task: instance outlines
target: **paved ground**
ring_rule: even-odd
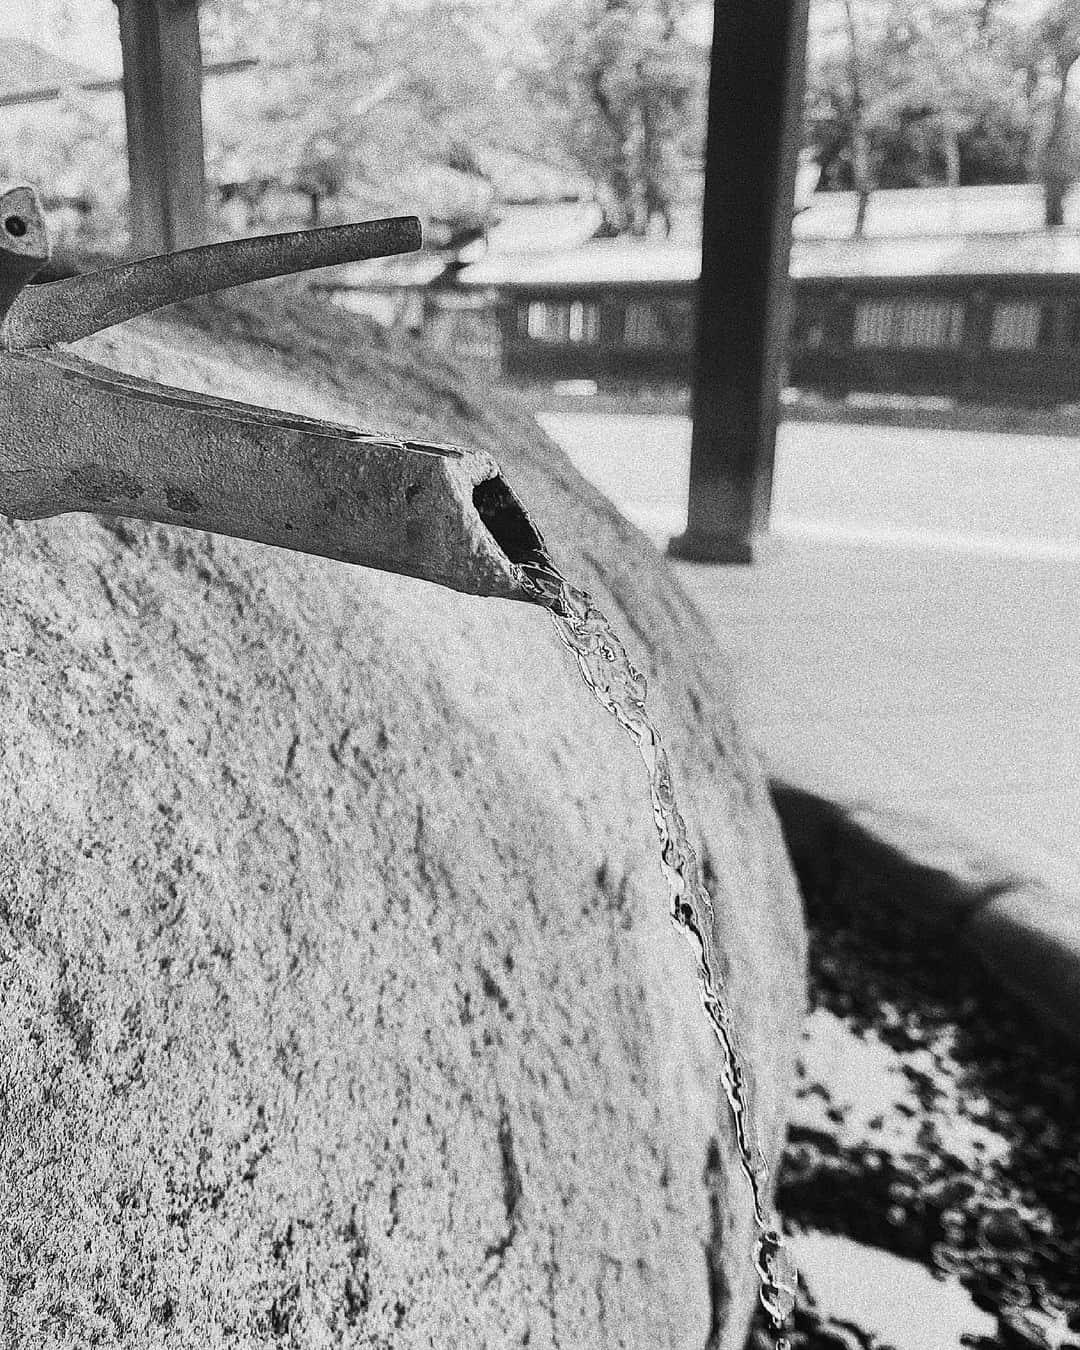
[[[1018,886],[1024,898],[1005,941],[996,930],[980,942],[1008,965],[1016,924],[1036,930],[1032,979],[1068,947],[1063,979],[1077,982],[1076,1026],[1080,1016],[1080,439],[789,422],[781,428],[774,501],[775,542],[764,561],[750,568],[678,564],[679,575],[742,670],[743,717],[773,777],[815,798],[842,804],[849,825],[959,887],[982,929]],[[683,527],[689,424],[681,417],[543,415],[541,420],[583,471],[660,544]]]
[[[882,543],[1011,556],[1080,557],[1080,440],[1067,436],[915,429],[842,423],[787,421],[780,428],[774,488],[774,527],[780,538]],[[684,528],[689,459],[689,421],[683,416],[637,416],[542,413],[539,420],[563,445],[580,469],[616,502],[635,523],[662,542]]]

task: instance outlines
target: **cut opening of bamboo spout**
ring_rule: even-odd
[[[518,566],[533,564],[552,566],[543,539],[515,495],[501,476],[497,475],[478,483],[473,490],[473,503],[480,519],[498,547],[509,561]]]

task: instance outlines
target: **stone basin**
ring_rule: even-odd
[[[170,528],[73,518],[4,528],[0,850],[0,1343],[64,1346],[546,1346],[739,1347],[755,1302],[749,1199],[736,1166],[714,1048],[697,1000],[690,952],[669,925],[643,773],[632,747],[589,699],[541,611],[264,547]],[[653,549],[577,474],[528,419],[446,361],[282,288],[268,298],[208,302],[77,344],[87,357],[152,379],[313,416],[489,450],[532,510],[565,574],[594,593],[649,676],[691,827],[717,898],[717,935],[767,1158],[780,1156],[803,1004],[804,937],[799,900],[760,769],[731,715],[729,674],[703,623]]]

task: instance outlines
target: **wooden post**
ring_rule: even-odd
[[[198,23],[198,0],[116,0],[119,11],[130,186],[130,216],[133,252],[151,255],[206,243],[205,177],[201,98],[202,65]]]
[[[702,270],[698,293],[688,529],[668,545],[672,556],[710,562],[751,562],[755,538],[767,530],[781,373],[788,326],[788,273],[794,191],[801,128],[808,0],[715,0],[703,218]]]

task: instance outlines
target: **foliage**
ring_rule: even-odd
[[[546,54],[539,83],[546,96],[550,131],[594,180],[613,230],[644,234],[656,220],[669,230],[672,204],[689,165],[700,159],[708,68],[706,58],[685,37],[679,21],[686,16],[686,0],[559,0],[541,20],[540,31]]]
[[[47,206],[57,212],[65,240],[91,247],[121,244],[126,232],[123,209],[128,185],[122,115],[98,99],[73,90],[47,106],[47,116],[38,107],[10,109],[9,117],[18,130],[0,149],[0,181],[32,183],[41,189]]]
[[[1030,121],[1024,73],[1017,58],[1013,34],[1003,19],[981,20],[981,12],[934,0],[911,4],[896,0],[863,0],[850,6],[845,31],[812,59],[808,76],[807,137],[821,154],[823,187],[856,187],[856,148],[860,130],[867,140],[870,186],[921,186],[937,182],[954,184],[1022,180]]]
[[[4,132],[0,139],[0,178],[6,181],[29,182],[39,187],[65,240],[94,248],[122,243],[126,233],[124,206],[127,178],[121,94],[90,94],[72,88],[53,101],[4,109]],[[61,60],[82,66],[86,49],[96,55],[95,32],[116,30],[115,7],[111,0],[35,0],[34,35],[49,36],[49,45],[59,47]]]
[[[1080,109],[1074,87],[1080,64],[1080,13],[1073,0],[1058,0],[1036,20],[1026,45],[1028,87],[1033,113],[1031,145],[1033,166],[1044,188],[1047,226],[1062,224],[1064,195],[1068,187],[1080,174]]]
[[[1080,174],[1080,116],[1075,89],[1080,55],[1080,10],[1074,0],[1057,0],[1033,21],[1021,25],[991,0],[916,0],[843,0],[843,11],[830,37],[820,38],[809,65],[806,134],[821,158],[823,186],[854,188],[860,192],[860,219],[872,187],[1040,181],[1044,187],[1047,225],[1061,224],[1064,192]]]
[[[708,61],[680,33],[679,22],[690,0],[560,0],[533,20],[507,2],[475,0],[376,0],[360,8],[345,0],[204,0],[203,21],[208,47],[221,51],[238,45],[260,56],[260,75],[255,96],[248,88],[226,108],[209,140],[217,146],[216,173],[291,183],[321,202],[358,190],[371,198],[432,197],[443,215],[455,214],[444,198],[458,195],[458,225],[484,216],[492,178],[503,188],[517,160],[545,165],[569,182],[587,178],[604,201],[612,229],[643,232],[653,220],[665,221],[686,168],[699,155]]]
[[[206,58],[253,54],[259,65],[242,75],[206,81],[204,97],[210,182],[238,213],[235,229],[320,220],[371,210],[419,209],[448,240],[466,241],[488,222],[496,196],[524,195],[541,179],[546,190],[591,183],[613,231],[646,232],[669,225],[672,206],[701,157],[708,69],[705,49],[689,37],[694,0],[556,0],[526,13],[508,0],[236,0],[202,0],[201,20]],[[874,187],[1040,181],[1045,187],[1048,222],[1060,221],[1062,196],[1080,172],[1080,4],[1054,0],[1038,19],[1021,23],[1000,0],[814,0],[815,34],[808,71],[806,138],[822,164],[821,186],[858,189],[863,197]],[[107,232],[119,228],[124,179],[122,120],[103,97],[73,94],[9,138],[7,172],[39,181],[53,194],[94,200],[94,222]],[[40,0],[43,33],[75,45],[95,26],[117,28],[112,0]]]
[[[219,53],[239,48],[260,58],[257,71],[223,91],[220,109],[207,121],[213,173],[221,179],[293,188],[309,197],[313,212],[357,199],[390,207],[418,202],[431,214],[457,224],[482,219],[492,194],[487,179],[502,156],[528,153],[538,147],[537,122],[523,95],[520,67],[524,54],[507,12],[449,0],[423,0],[413,4],[374,0],[359,7],[349,0],[205,0],[203,19],[206,48]]]

